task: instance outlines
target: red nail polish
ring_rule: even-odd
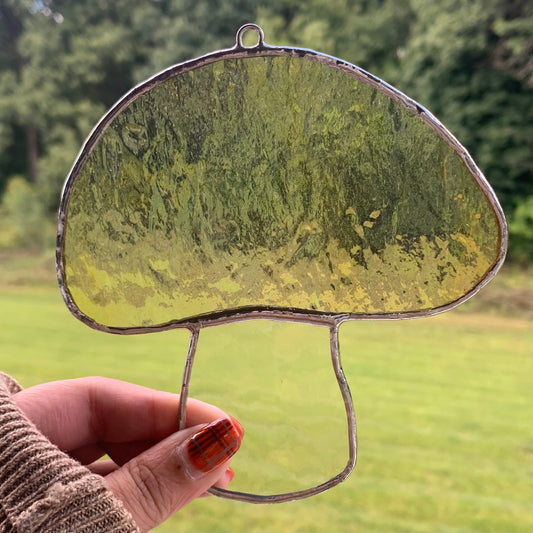
[[[229,478],[230,483],[233,479],[235,475],[235,474],[234,470],[230,467],[229,466],[226,472],[227,473],[229,477]]]
[[[239,448],[243,437],[243,430],[241,425],[237,422],[231,419],[219,419],[203,428],[197,433],[191,437],[186,446],[187,454],[190,463],[198,473],[206,473],[211,471],[232,457]]]
[[[237,429],[241,435],[241,436],[244,435],[244,430],[241,424],[234,418],[230,416],[230,418],[233,424]]]

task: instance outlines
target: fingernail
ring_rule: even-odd
[[[236,427],[238,432],[241,434],[241,439],[243,434],[244,436],[244,430],[241,424],[234,418],[230,416],[231,421],[235,427]]]
[[[186,459],[186,467],[187,472],[191,478],[196,479],[216,468],[233,456],[240,446],[244,432],[241,425],[237,421],[228,418],[217,420],[205,426],[188,440],[184,445],[183,453]]]
[[[235,475],[235,474],[234,470],[230,467],[227,468],[226,474],[228,475],[230,483],[232,481]]]

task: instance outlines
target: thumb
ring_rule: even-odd
[[[240,446],[243,435],[242,426],[233,418],[221,418],[203,426],[198,426],[177,432],[131,460],[120,468],[105,477],[107,486],[123,503],[141,530],[146,531],[161,523],[178,510],[201,495],[223,477],[229,465],[230,459]]]

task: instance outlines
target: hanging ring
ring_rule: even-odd
[[[264,33],[261,27],[255,24],[251,23],[247,23],[240,27],[236,35],[236,48],[247,49],[262,47],[264,46]],[[255,45],[251,46],[245,46],[243,43],[243,38],[245,33],[250,30],[257,32],[258,41]]]

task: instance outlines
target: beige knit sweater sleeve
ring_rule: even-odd
[[[75,533],[79,532],[96,533],[135,532],[139,531],[131,516],[107,488],[102,479],[62,452],[37,430],[12,401],[11,395],[22,389],[14,380],[5,374],[0,373],[0,533]]]

